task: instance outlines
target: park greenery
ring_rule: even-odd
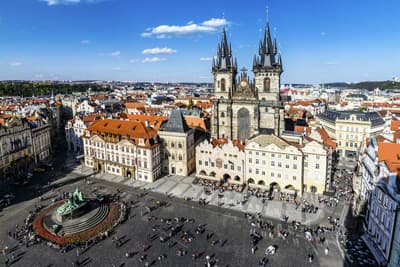
[[[69,94],[79,92],[86,92],[90,88],[91,92],[103,91],[107,91],[111,89],[108,85],[104,86],[99,84],[87,83],[62,83],[50,82],[46,83],[28,82],[13,82],[9,81],[5,82],[0,82],[0,96],[22,96],[26,97],[37,96],[51,96],[52,91],[56,94]]]

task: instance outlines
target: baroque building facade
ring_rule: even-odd
[[[247,74],[247,70],[243,68],[240,75],[237,80],[238,69],[236,58],[233,57],[231,45],[228,43],[225,30],[223,31],[221,43],[218,44],[217,55],[213,60],[212,67],[212,72],[214,76],[214,90],[212,122],[212,132],[211,134],[213,138],[227,138],[231,140],[239,140],[244,141],[253,136],[259,133],[273,133],[278,136],[284,129],[284,121],[283,108],[279,93],[280,87],[280,77],[283,70],[281,56],[278,52],[276,38],[273,42],[272,40],[268,23],[264,35],[264,39],[259,43],[258,55],[254,55],[253,66],[254,80],[251,81]]]
[[[156,130],[147,126],[146,128],[145,123],[112,119],[102,119],[96,121],[85,130],[84,139],[84,149],[85,165],[100,173],[109,173],[122,176],[128,179],[140,180],[148,182],[154,182],[161,174],[160,142]]]

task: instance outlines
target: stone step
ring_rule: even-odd
[[[100,223],[105,219],[108,214],[109,208],[108,210],[108,205],[106,205],[102,204],[99,209],[97,213],[93,216],[89,218],[85,221],[80,223],[64,227],[60,230],[59,235],[65,235],[74,234],[80,232],[85,231],[91,228]]]

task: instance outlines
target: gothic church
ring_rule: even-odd
[[[281,56],[278,52],[276,39],[272,42],[269,26],[267,23],[264,35],[264,39],[259,43],[258,55],[254,55],[253,66],[254,80],[250,81],[245,68],[241,69],[241,72],[238,78],[237,60],[233,58],[232,53],[231,45],[228,43],[225,30],[223,30],[221,43],[218,44],[217,57],[213,59],[212,66],[212,72],[214,76],[214,90],[212,124],[212,137],[217,138],[227,138],[231,140],[239,140],[244,141],[259,133],[272,133],[279,136],[284,129],[283,107],[279,94],[281,73],[283,72]]]

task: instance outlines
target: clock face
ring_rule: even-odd
[[[240,82],[240,86],[242,87],[246,87],[247,85],[247,81],[243,80]]]

